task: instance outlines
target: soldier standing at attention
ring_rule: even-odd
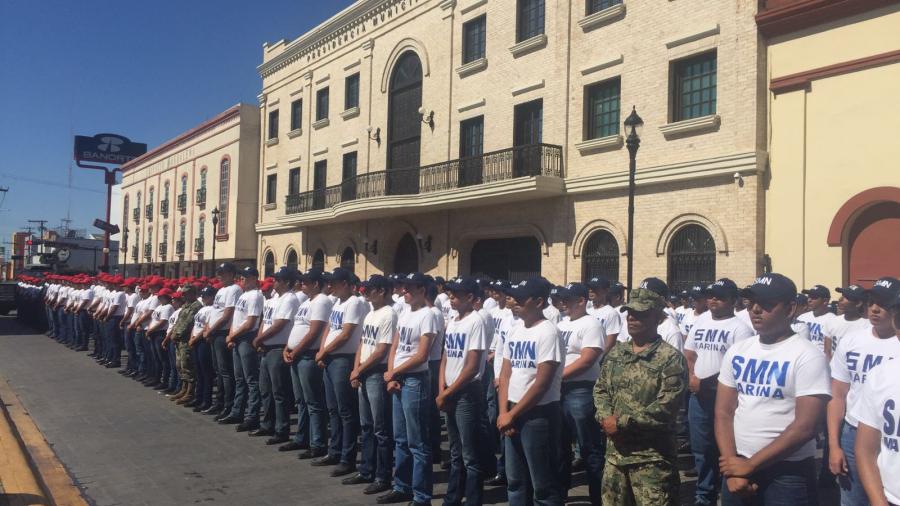
[[[643,504],[676,505],[679,500],[679,478],[676,466],[677,448],[676,442],[677,428],[676,420],[686,390],[687,368],[684,356],[662,340],[656,329],[666,317],[664,312],[665,302],[661,296],[647,289],[639,288],[630,292],[629,302],[620,310],[627,313],[626,323],[631,340],[616,346],[607,354],[594,390],[594,401],[597,409],[596,416],[608,439],[602,487],[603,502],[606,506]]]

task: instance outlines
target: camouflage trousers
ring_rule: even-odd
[[[607,462],[605,465],[602,484],[602,498],[604,506],[677,506],[679,502],[679,494],[680,482],[678,471],[672,463],[664,462],[656,462],[618,466]]]
[[[183,382],[193,382],[195,378],[193,361],[191,355],[191,349],[186,341],[180,341],[176,343],[176,363],[180,377]]]

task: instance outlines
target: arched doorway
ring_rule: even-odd
[[[541,250],[540,243],[534,236],[499,239],[485,239],[477,241],[472,248],[470,270],[471,276],[481,276],[486,275],[496,279],[504,279],[515,283],[541,274]]]
[[[324,270],[325,264],[325,255],[323,249],[318,249],[314,254],[312,264],[312,268],[315,268],[319,269]]]
[[[895,253],[900,250],[900,202],[881,202],[862,211],[849,228],[846,252],[848,282],[870,287],[879,278],[885,276],[900,277],[900,264]]]
[[[298,269],[298,255],[294,249],[290,249],[286,257],[286,267],[293,269]]]
[[[591,234],[585,245],[582,254],[583,261],[582,272],[582,277],[585,281],[595,277],[602,277],[614,282],[619,276],[619,248],[616,239],[608,230],[599,230]]]
[[[264,260],[264,277],[268,278],[274,274],[275,268],[275,263],[274,254],[270,251],[266,253]]]
[[[706,229],[699,225],[689,224],[676,232],[672,238],[668,250],[668,284],[671,291],[676,292],[688,289],[694,285],[705,286],[715,281],[716,271],[716,252],[714,239]]]
[[[340,266],[345,269],[350,270],[351,272],[355,271],[355,252],[351,247],[347,247],[343,252],[341,258]]]
[[[419,176],[417,170],[411,170],[420,166],[420,151],[422,122],[419,110],[422,105],[422,67],[420,59],[415,52],[408,51],[399,57],[392,73],[390,85],[387,142],[387,170],[386,193],[392,195],[417,194],[419,189]]]
[[[394,259],[394,273],[405,273],[418,272],[419,269],[418,248],[412,235],[408,232],[400,240],[397,247]]]

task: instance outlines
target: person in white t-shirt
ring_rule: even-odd
[[[688,310],[684,315],[679,325],[681,333],[686,336],[690,334],[691,329],[695,321],[708,310],[707,302],[703,287],[699,286],[693,286],[688,292],[691,302],[692,309]]]
[[[447,427],[450,450],[450,466],[447,492],[444,499],[446,504],[461,504],[464,498],[467,504],[483,504],[483,484],[489,460],[486,428],[487,422],[484,386],[481,379],[485,369],[485,358],[488,346],[485,323],[482,317],[474,308],[476,299],[482,296],[479,284],[474,278],[464,277],[453,280],[447,284],[450,303],[456,316],[449,321],[445,333],[444,352],[439,369],[438,394],[436,398],[437,408],[447,414]]]
[[[233,356],[232,350],[228,346],[226,339],[230,331],[235,308],[242,293],[241,287],[234,282],[237,275],[237,267],[228,261],[217,266],[216,273],[220,286],[215,296],[207,327],[204,332],[204,337],[212,345],[213,357],[213,363],[216,370],[216,396],[210,414],[214,414],[216,421],[230,417],[233,410],[235,387]]]
[[[365,316],[362,335],[354,360],[354,367],[350,374],[351,387],[358,389],[360,412],[360,457],[357,475],[343,479],[342,483],[350,485],[367,483],[364,493],[368,495],[384,492],[391,489],[393,441],[391,422],[391,400],[387,393],[384,377],[387,367],[387,362],[397,326],[397,315],[391,306],[393,284],[387,277],[375,274],[362,284],[366,300],[372,309]]]
[[[498,455],[496,463],[497,474],[484,483],[490,486],[506,486],[504,445],[501,434],[497,428],[496,423],[499,412],[498,396],[499,376],[503,361],[503,352],[508,331],[516,320],[508,303],[509,299],[505,292],[510,286],[506,280],[497,280],[490,284],[490,297],[497,303],[491,314],[493,333],[487,356],[487,366],[483,377],[485,385],[487,401],[488,431],[493,454]]]
[[[306,300],[301,303],[294,317],[294,323],[283,354],[283,360],[291,366],[291,379],[298,410],[298,426],[294,440],[279,447],[279,451],[295,451],[307,446],[309,447],[297,457],[302,460],[318,458],[327,455],[326,438],[328,422],[323,375],[323,371],[317,364],[316,358],[320,345],[320,336],[326,331],[333,303],[329,297],[323,293],[324,282],[322,269],[312,268],[300,275],[300,285]],[[308,419],[308,427],[304,425]]]
[[[266,445],[280,445],[289,441],[290,421],[290,406],[286,390],[287,386],[282,380],[287,376],[287,365],[282,359],[284,350],[293,326],[293,322],[300,303],[292,291],[297,276],[293,269],[283,267],[273,275],[275,296],[265,302],[261,326],[251,345],[260,355],[259,380],[262,414],[258,430],[250,432],[250,436],[267,436]]]
[[[796,320],[807,325],[810,340],[825,354],[827,360],[831,359],[834,348],[833,332],[832,326],[837,317],[830,310],[830,291],[822,285],[814,285],[811,289],[801,291],[808,299],[808,311],[799,315]]]
[[[503,351],[503,365],[500,373],[498,430],[505,435],[505,458],[508,497],[511,504],[526,504],[532,501],[542,501],[546,504],[562,504],[562,490],[559,482],[561,410],[559,403],[565,352],[556,326],[544,318],[543,310],[547,307],[551,285],[545,278],[533,277],[509,288],[507,292],[514,300],[513,311],[523,322],[514,327],[508,336]]]
[[[128,358],[125,371],[121,373],[127,377],[135,376],[138,373],[141,350],[139,341],[135,339],[137,333],[129,328],[130,324],[133,320],[137,303],[140,299],[140,295],[135,291],[135,284],[132,279],[128,279],[123,282],[123,290],[126,295],[126,311],[119,325],[120,331],[123,337],[128,354]],[[89,303],[92,297],[91,290],[88,288],[83,291],[82,298],[83,305],[79,308],[79,313]]]
[[[715,403],[719,372],[727,350],[736,343],[753,336],[755,332],[734,315],[734,305],[739,295],[738,287],[731,279],[723,278],[706,287],[703,293],[708,310],[693,322],[690,333],[686,338],[684,350],[689,372],[689,398],[688,413],[690,444],[698,479],[695,489],[694,505],[715,505],[718,500],[718,493],[721,483],[718,465],[719,454],[714,435]]]
[[[865,383],[854,406],[850,407],[849,415],[858,421],[855,450],[859,476],[870,502],[874,506],[885,506],[889,504],[900,504],[900,482],[897,478],[900,474],[900,393],[900,377],[897,373],[895,364],[876,367]],[[891,302],[891,313],[896,339],[900,339],[900,295]]]
[[[720,373],[716,404],[715,434],[720,453],[720,469],[725,479],[722,492],[722,506],[745,504],[744,500],[752,496],[754,504],[783,503],[812,504],[816,495],[815,437],[817,426],[830,396],[830,384],[825,373],[828,366],[823,355],[814,344],[796,335],[790,326],[796,303],[796,287],[791,280],[780,274],[770,273],[760,277],[741,294],[752,300],[750,308],[751,319],[758,335],[734,344],[726,353]]]
[[[326,288],[336,299],[329,317],[329,327],[324,330],[319,351],[316,356],[316,362],[325,372],[325,394],[330,421],[329,455],[312,463],[317,466],[336,465],[330,475],[334,477],[344,476],[356,470],[359,431],[358,396],[350,384],[350,373],[353,368],[353,360],[363,332],[363,322],[368,311],[368,305],[353,294],[353,273],[343,268],[338,268],[324,274]]]
[[[595,407],[593,401],[593,389],[600,372],[600,364],[604,351],[605,341],[604,328],[597,317],[588,315],[589,287],[581,283],[573,283],[560,288],[558,296],[564,305],[567,316],[556,324],[565,347],[565,363],[561,383],[562,431],[562,452],[560,478],[564,495],[571,486],[573,444],[577,444],[586,467],[589,495],[592,504],[602,503],[601,480],[604,465],[605,441],[600,425],[595,420]]]
[[[173,290],[171,301],[173,310],[169,317],[165,337],[162,344],[163,354],[163,358],[169,366],[166,369],[167,373],[163,377],[168,388],[163,391],[168,398],[178,400],[176,393],[181,393],[180,388],[180,378],[177,366],[177,357],[176,346],[173,338],[175,325],[184,303],[183,294],[179,291]]]
[[[259,382],[259,356],[252,342],[261,323],[265,300],[259,288],[259,273],[255,267],[249,266],[240,271],[243,292],[235,305],[229,332],[225,339],[226,346],[231,350],[234,369],[235,389],[233,405],[230,415],[219,420],[220,424],[237,424],[236,431],[241,432],[254,431],[259,428],[259,409],[260,405]]]
[[[846,287],[840,287],[836,288],[836,292],[840,293],[841,297],[838,301],[838,308],[839,316],[836,316],[831,323],[831,329],[833,344],[835,350],[841,338],[851,332],[862,329],[870,327],[866,312],[867,298],[866,290],[863,287],[853,284]]]
[[[437,333],[431,344],[428,362],[430,383],[430,391],[433,398],[437,396],[440,378],[440,366],[443,353],[446,322],[441,309],[435,306],[432,302],[436,298],[438,290],[437,285],[432,281],[426,286],[426,304],[433,315]],[[441,439],[440,431],[432,430],[430,434],[430,442],[432,446],[432,464],[442,464]],[[430,411],[430,427],[436,427],[441,426],[441,412],[435,404]]]
[[[192,351],[196,368],[196,379],[195,392],[196,406],[192,409],[196,412],[201,412],[205,413],[213,407],[213,385],[215,378],[215,370],[213,364],[211,344],[203,336],[213,310],[212,306],[216,293],[216,288],[206,287],[200,291],[200,300],[203,305],[195,315],[190,337],[188,344]]]
[[[838,477],[841,490],[841,504],[848,506],[867,505],[868,501],[860,480],[854,448],[856,442],[858,420],[851,415],[853,408],[860,398],[860,393],[874,368],[895,367],[900,363],[900,340],[897,339],[890,311],[890,307],[900,293],[900,281],[887,277],[878,280],[868,292],[868,319],[871,325],[844,335],[840,340],[831,362],[831,372],[832,398],[828,405],[828,432],[829,444],[828,463],[831,473]]]
[[[395,470],[392,490],[378,498],[379,505],[394,502],[413,501],[426,504],[430,503],[433,491],[432,476],[431,431],[439,429],[429,425],[431,411],[434,407],[434,396],[431,391],[428,364],[428,360],[432,342],[438,333],[434,316],[426,302],[427,285],[432,282],[429,276],[418,272],[409,274],[400,280],[405,303],[410,307],[403,312],[398,322],[398,330],[391,349],[387,370],[384,374],[387,390],[393,397],[393,423],[395,446]]]
[[[162,288],[153,293],[156,286],[152,284],[151,292],[156,304],[150,312],[151,316],[145,330],[150,346],[150,350],[153,358],[151,372],[152,384],[147,385],[157,390],[163,390],[168,388],[169,363],[167,353],[163,346],[164,341],[168,328],[168,319],[174,311],[171,301],[173,293],[169,288]]]
[[[610,282],[606,278],[600,277],[593,277],[586,283],[590,291],[590,303],[587,307],[588,314],[594,317],[601,325],[604,331],[604,344],[603,349],[608,351],[615,345],[618,336],[622,329],[621,313],[610,305],[608,299],[611,286]]]

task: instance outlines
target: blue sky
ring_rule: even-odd
[[[0,207],[0,241],[8,242],[12,231],[23,229],[28,219],[47,219],[53,227],[69,214],[74,228],[90,228],[94,218],[105,216],[105,188],[101,172],[77,168],[72,161],[73,136],[112,131],[153,147],[241,101],[254,103],[262,85],[255,68],[261,62],[263,42],[295,38],[350,4],[350,0],[199,0],[107,1],[85,0],[0,0],[0,96],[4,98],[0,116],[0,187],[10,187]]]

